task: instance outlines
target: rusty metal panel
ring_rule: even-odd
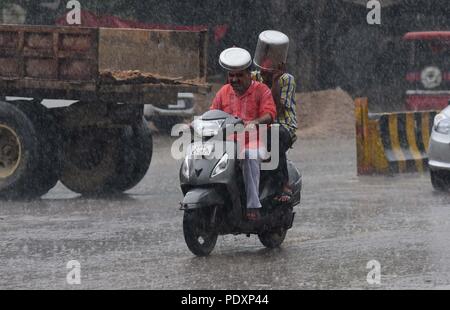
[[[46,50],[52,52],[53,50],[53,33],[49,31],[43,31],[40,33],[35,33],[25,32],[24,50]]]
[[[60,69],[59,76],[61,80],[77,80],[75,81],[93,80],[95,77],[95,73],[92,69],[92,65],[90,61],[79,59],[81,60],[75,59],[60,59]]]
[[[55,65],[53,59],[37,58],[27,58],[24,63],[25,63],[25,77],[41,79],[57,79],[58,77],[57,67]]]
[[[96,44],[93,41],[92,34],[66,34],[62,33],[60,36],[60,51],[84,52],[92,53],[94,48]]]
[[[3,48],[13,48],[13,49],[17,48],[18,42],[18,33],[13,31],[4,31],[0,32],[0,46]]]
[[[17,60],[13,57],[0,57],[0,76],[9,78],[17,76],[19,68]]]
[[[0,25],[0,94],[7,96],[19,96],[54,99],[70,99],[94,102],[122,102],[140,104],[151,102],[167,102],[167,98],[175,100],[178,92],[196,92],[202,90],[202,83],[177,83],[182,81],[170,81],[174,84],[161,82],[143,82],[131,85],[125,82],[109,83],[100,79],[99,60],[104,68],[112,70],[154,72],[158,76],[174,77],[181,80],[195,79],[200,82],[206,78],[206,32],[197,32],[109,29],[102,29],[102,40],[99,46],[99,28],[89,28],[10,25]]]
[[[88,81],[95,82],[98,76],[98,29],[91,28],[61,27],[44,26],[2,25],[0,29],[0,77],[11,78],[27,78],[45,80]]]
[[[137,70],[144,72],[152,73],[163,76],[185,80],[190,79],[205,79],[206,73],[206,58],[205,53],[207,38],[206,31],[195,32],[181,31],[154,30],[132,29],[116,29],[100,28],[99,37],[99,64],[100,70]]]
[[[18,76],[19,70],[19,65],[18,61],[16,57],[16,52],[19,42],[19,36],[17,32],[11,31],[1,31],[0,34],[0,76],[8,78]]]

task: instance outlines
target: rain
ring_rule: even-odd
[[[450,289],[450,212],[449,179],[441,191],[430,180],[428,165],[428,140],[437,128],[432,118],[450,103],[450,9],[446,0],[239,0],[113,0],[109,1],[61,0],[0,0],[0,290],[233,290]],[[297,139],[286,156],[293,167],[289,176],[301,178],[301,200],[290,208],[295,214],[280,245],[270,247],[251,228],[220,233],[208,255],[198,255],[187,239],[187,194],[199,184],[184,184],[183,173],[202,175],[199,165],[193,169],[188,159],[172,156],[178,137],[171,128],[188,128],[191,121],[208,111],[220,89],[227,83],[227,73],[218,61],[223,50],[239,46],[254,56],[260,33],[276,29],[290,38],[285,70],[296,79]],[[366,98],[368,127],[358,128],[357,98]],[[220,300],[186,294],[177,304],[218,304]],[[198,186],[209,195],[225,188],[223,184]],[[430,104],[421,109],[417,96],[430,93]],[[227,193],[224,200],[229,209],[238,199]],[[386,139],[382,134],[395,126],[398,132]],[[399,158],[394,139],[403,153],[404,166]],[[384,114],[390,116],[388,126],[382,128]],[[381,135],[367,139],[367,131]],[[233,186],[244,189],[237,177]],[[408,120],[413,112],[413,126]]]

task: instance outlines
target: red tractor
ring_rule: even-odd
[[[406,93],[406,106],[407,110],[440,110],[448,105],[450,98],[450,31],[435,31],[433,32],[411,32],[406,34],[403,38],[410,46],[408,71],[406,77],[408,87]]]

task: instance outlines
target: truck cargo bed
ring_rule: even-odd
[[[129,29],[118,29],[67,27],[0,25],[0,95],[5,96],[21,96],[39,98],[132,103],[140,104],[153,103],[163,100],[176,100],[177,92],[205,92],[209,87],[205,84],[206,74],[206,35],[204,31],[194,32]],[[157,72],[159,76],[154,76],[150,72]]]

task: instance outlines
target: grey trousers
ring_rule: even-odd
[[[259,198],[260,171],[260,167],[261,161],[258,159],[243,159],[242,162],[243,177],[245,185],[246,194],[247,200],[247,209],[255,209],[262,208]]]

